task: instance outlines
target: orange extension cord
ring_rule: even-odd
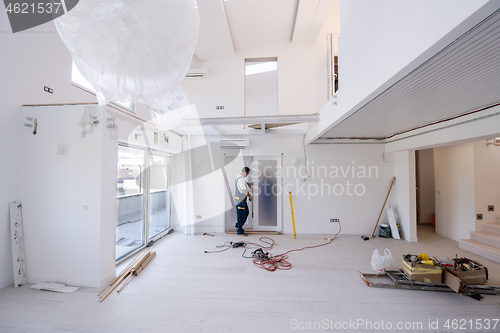
[[[288,270],[292,267],[291,263],[286,260],[290,257],[287,254],[291,252],[300,251],[307,249],[315,248],[327,245],[332,243],[333,241],[341,231],[341,225],[339,221],[339,230],[328,242],[321,244],[312,246],[308,246],[298,249],[293,249],[278,255],[273,256],[268,253],[269,255],[268,259],[256,258],[254,257],[252,260],[255,266],[268,271],[272,272],[278,270]]]

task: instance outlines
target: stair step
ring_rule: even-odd
[[[476,231],[472,231],[471,233],[470,231],[471,237],[471,239],[500,249],[500,235],[498,235],[486,232]]]
[[[459,244],[459,248],[460,248],[478,255],[490,260],[500,263],[500,249],[494,247],[483,243],[468,239],[458,239]]]
[[[492,234],[499,235],[500,235],[500,224],[494,223],[484,223],[483,226],[484,231]]]

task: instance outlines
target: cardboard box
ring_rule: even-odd
[[[456,276],[466,284],[479,285],[488,283],[487,282],[487,271],[486,269],[482,269],[480,270],[463,272],[461,271],[453,271],[453,274]]]
[[[446,268],[443,272],[443,277],[444,283],[457,293],[459,293],[463,291],[465,287],[465,283],[453,274],[449,268]]]
[[[403,255],[402,262],[402,266],[403,270],[410,280],[415,281],[425,282],[438,284],[443,282],[443,273],[442,268],[438,266],[416,263],[410,263],[409,261],[405,261]]]
[[[479,285],[487,283],[488,277],[488,271],[486,267],[478,262],[467,258],[460,258],[466,260],[474,264],[482,269],[478,269],[471,271],[463,271],[456,268],[456,263],[454,269],[448,268],[446,270],[455,276],[465,284]]]

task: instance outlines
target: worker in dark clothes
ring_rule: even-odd
[[[247,167],[244,167],[241,172],[236,178],[235,183],[235,199],[237,218],[236,228],[238,229],[237,233],[238,235],[249,236],[244,232],[243,227],[249,214],[249,211],[247,203],[247,197],[252,202],[252,197],[249,191],[253,184],[253,182],[248,182],[247,177],[251,170]]]

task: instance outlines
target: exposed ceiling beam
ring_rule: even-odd
[[[231,34],[229,28],[223,4],[221,0],[205,0],[203,1],[198,1],[198,4],[200,16],[200,24],[198,41],[195,52],[200,61],[207,61],[232,56],[235,52]]]
[[[300,0],[299,3],[294,28],[292,38],[292,42],[297,43],[315,43],[322,27],[328,11],[328,9],[332,2],[332,0]]]

